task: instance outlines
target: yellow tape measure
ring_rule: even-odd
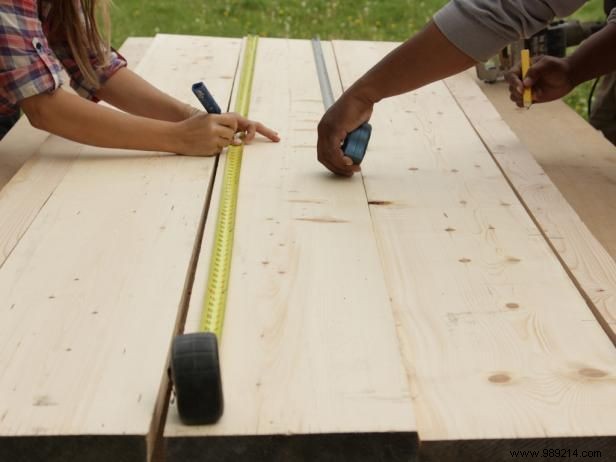
[[[217,219],[214,246],[211,259],[205,301],[200,326],[201,331],[215,333],[220,342],[226,306],[234,236],[234,231],[243,149],[243,145],[230,147],[227,152],[221,196]],[[235,107],[235,112],[247,118],[250,104],[258,39],[256,36],[247,36],[242,69]]]
[[[522,49],[521,52],[521,65],[522,77],[523,81],[526,77],[530,66],[530,53],[528,49]],[[532,92],[530,88],[525,88],[523,92],[523,103],[525,108],[529,108],[532,104]]]

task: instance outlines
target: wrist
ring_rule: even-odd
[[[362,102],[363,103],[371,106],[381,101],[384,97],[379,90],[377,85],[373,85],[365,76],[353,84],[347,93],[351,97]]]
[[[585,80],[582,75],[580,75],[579,66],[575,61],[575,59],[571,60],[572,55],[565,57],[562,61],[564,69],[563,70],[566,77],[572,87],[576,87]]]
[[[182,131],[182,122],[162,122],[159,128],[159,135],[161,150],[172,153],[181,153],[182,151],[181,140],[183,139],[181,131]]]
[[[185,120],[203,112],[203,111],[189,104],[185,104],[184,107],[184,116],[182,120]]]
[[[574,52],[573,54],[563,58],[563,63],[565,67],[565,74],[571,86],[575,87],[588,80],[592,78],[592,76],[586,76],[585,68]]]
[[[160,119],[172,122],[181,122],[188,119],[201,112],[203,112],[189,104],[176,101],[173,107],[173,111],[168,113],[165,117]]]

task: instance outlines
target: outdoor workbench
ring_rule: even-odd
[[[260,39],[249,116],[278,130],[283,138],[278,145],[258,139],[244,151],[226,321],[220,349],[226,410],[218,425],[191,427],[180,424],[167,377],[169,347],[175,334],[196,330],[201,312],[225,157],[199,158],[82,146],[32,129],[24,119],[0,144],[0,261],[0,462],[45,461],[400,461],[511,461],[511,451],[562,449],[592,452],[599,461],[616,456],[616,301],[615,226],[616,149],[559,102],[518,112],[503,103],[504,87],[478,85],[470,72],[378,104],[371,120],[374,133],[361,174],[349,180],[332,176],[316,160],[316,127],[324,110],[309,40]],[[233,107],[242,39],[159,35],[153,39],[130,39],[121,50],[139,74],[173,96],[195,105],[190,85],[203,79],[223,108]],[[322,43],[336,96],[396,45],[392,43],[334,41]]]

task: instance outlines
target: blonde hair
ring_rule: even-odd
[[[50,41],[58,40],[67,41],[74,59],[87,83],[97,90],[100,86],[99,80],[91,59],[93,58],[98,68],[107,65],[110,59],[110,27],[109,12],[110,0],[52,0],[48,17],[50,18]],[[102,34],[97,18],[101,18]]]

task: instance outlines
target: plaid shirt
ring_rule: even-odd
[[[95,94],[96,90],[86,82],[78,67],[67,42],[50,47],[46,35],[49,30],[49,12],[52,0],[0,0],[0,124],[14,120],[19,111],[20,100],[39,94],[53,91],[62,85],[61,71],[63,67],[71,77],[71,85],[80,95],[96,102]],[[124,58],[113,50],[110,63],[107,67],[98,67],[94,57],[92,62],[102,84],[118,70],[126,65]]]

